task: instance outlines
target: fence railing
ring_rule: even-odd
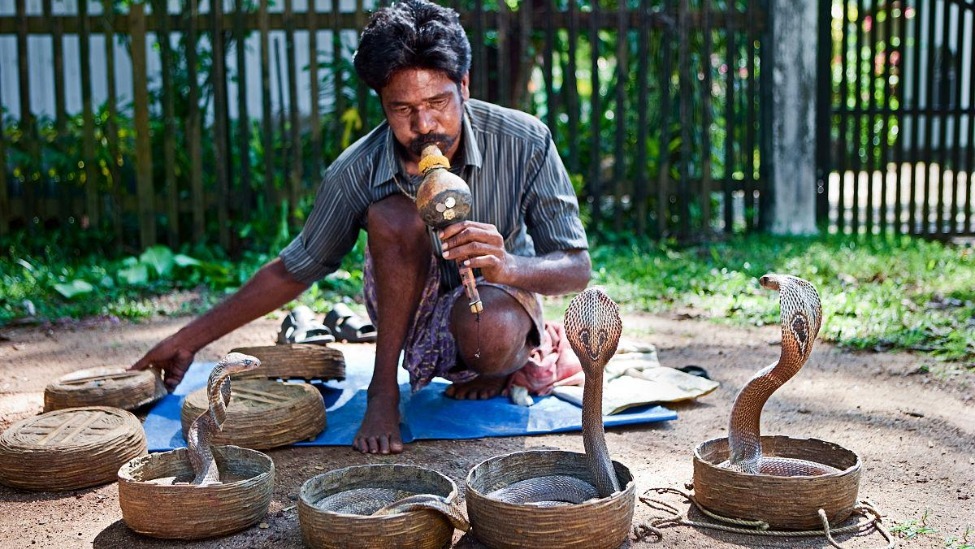
[[[0,102],[4,117],[0,141],[0,234],[58,224],[109,231],[120,244],[137,249],[159,241],[175,246],[190,241],[211,241],[236,250],[264,225],[277,223],[284,204],[293,227],[302,219],[325,167],[347,145],[383,119],[377,100],[358,82],[351,63],[359,30],[364,26],[371,6],[334,0],[309,0],[300,12],[287,0],[270,9],[268,0],[221,0],[201,12],[199,0],[134,2],[78,0],[78,13],[54,13],[50,0],[43,0],[39,13],[28,12],[26,0],[14,0],[14,15],[0,15],[0,82]],[[517,3],[467,0],[451,4],[460,12],[473,46],[472,96],[533,112],[549,125],[578,190],[591,229],[634,233],[641,236],[691,238],[716,231],[748,230],[764,224],[762,158],[768,138],[762,123],[770,74],[761,70],[766,25],[764,0],[640,0],[628,2],[541,0]],[[31,49],[43,49],[53,63],[32,63]],[[80,112],[69,112],[69,105],[81,103]],[[37,82],[51,82],[38,94]]]
[[[818,218],[834,231],[842,233],[890,233],[945,237],[975,234],[975,61],[975,4],[942,0],[882,1],[868,3],[834,0],[822,3],[820,41],[830,47],[820,54],[821,72],[819,98],[822,116],[818,139],[820,186]]]

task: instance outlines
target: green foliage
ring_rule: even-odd
[[[618,242],[593,249],[594,283],[607,286],[615,299],[631,310],[659,312],[677,309],[724,322],[748,325],[778,324],[777,296],[759,287],[756,279],[767,272],[789,273],[808,279],[817,286],[823,300],[824,318],[822,338],[851,348],[881,350],[896,348],[921,351],[941,358],[975,364],[975,289],[970,282],[975,278],[975,254],[972,249],[911,238],[852,239],[847,237],[806,238],[753,235],[732,238],[728,241],[683,248],[667,243]]]
[[[625,310],[659,312],[675,311],[738,325],[777,325],[779,312],[776,294],[759,288],[757,278],[768,272],[784,272],[805,278],[816,284],[824,303],[823,339],[851,348],[876,350],[905,349],[975,367],[975,250],[912,238],[782,237],[751,235],[699,246],[680,247],[670,242],[650,243],[626,236],[595,244],[591,251],[594,268],[593,284],[603,285]],[[239,287],[291,239],[284,212],[276,219],[277,236],[261,241],[269,244],[262,252],[246,251],[240,259],[231,260],[215,247],[197,246],[175,252],[163,246],[151,247],[139,255],[113,259],[98,253],[80,256],[69,252],[58,233],[30,243],[11,239],[0,245],[0,325],[27,315],[32,307],[40,319],[113,314],[125,318],[140,318],[159,312],[196,312],[192,310],[168,311],[156,301],[173,292],[194,290],[204,298],[193,305],[197,310]],[[340,269],[303,294],[299,301],[322,311],[333,302],[361,300],[365,233],[361,233],[352,253],[347,255]]]
[[[937,533],[936,529],[926,525],[926,521],[929,511],[926,509],[920,519],[911,519],[898,522],[891,526],[890,531],[900,537],[906,539],[913,539],[920,535],[928,535]]]
[[[953,536],[947,536],[945,539],[945,547],[948,549],[975,549],[975,542],[972,538],[975,534],[971,525],[968,525],[960,538]]]
[[[227,262],[202,261],[183,253],[176,253],[164,246],[152,246],[137,256],[112,259],[98,253],[81,256],[61,253],[64,245],[58,233],[49,233],[26,246],[23,241],[11,239],[3,242],[0,263],[0,325],[25,316],[41,320],[55,320],[62,317],[79,318],[88,316],[111,315],[126,318],[142,318],[158,312],[159,307],[153,300],[174,291],[191,289],[204,285],[207,290],[215,293],[240,282],[232,276],[235,266]]]
[[[242,285],[292,238],[287,226],[287,205],[283,205],[272,237],[261,241],[271,244],[264,252],[247,251],[238,259],[230,259],[217,247],[200,245],[190,246],[178,252],[161,245],[150,247],[137,256],[114,258],[103,253],[71,254],[64,233],[53,231],[34,239],[8,238],[0,243],[0,326],[25,317],[41,321],[109,315],[132,319],[146,318],[154,314],[191,314],[198,313]],[[305,293],[300,300],[320,310],[335,302],[361,299],[363,278],[362,269],[365,245],[365,233],[361,233],[357,243],[338,270]],[[179,294],[196,293],[197,299],[178,298]]]

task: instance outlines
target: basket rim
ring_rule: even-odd
[[[693,453],[693,459],[712,469],[719,469],[730,476],[739,476],[743,478],[755,477],[785,479],[823,479],[843,477],[854,473],[862,468],[862,459],[858,452],[836,443],[812,437],[799,437],[787,435],[761,435],[760,440],[786,440],[792,442],[804,443],[808,442],[822,444],[849,453],[855,459],[853,464],[836,472],[826,473],[820,475],[804,476],[795,476],[775,475],[762,473],[758,474],[747,473],[719,467],[702,456],[701,451],[706,447],[729,439],[726,437],[718,437],[706,440],[695,446]]]
[[[231,445],[213,445],[212,448],[227,448],[240,452],[256,462],[267,466],[260,474],[230,482],[222,482],[217,485],[209,485],[203,486],[191,484],[156,485],[170,490],[188,490],[204,488],[208,486],[218,486],[230,488],[247,483],[252,483],[256,480],[264,481],[265,477],[273,476],[275,472],[274,461],[266,454],[257,450]],[[188,448],[182,447],[164,452],[153,452],[133,458],[120,467],[117,474],[118,482],[136,485],[155,485],[150,481],[137,481],[132,473],[137,467],[142,467],[145,463],[155,460],[161,460],[173,457],[177,454],[188,452]]]
[[[578,456],[585,458],[586,454],[582,452],[578,452],[563,450],[520,450],[522,451],[513,452],[492,456],[482,461],[471,467],[465,478],[465,485],[468,491],[483,498],[489,499],[486,494],[481,491],[473,485],[473,475],[487,463],[529,454],[547,454],[554,455],[556,454]],[[636,477],[626,464],[616,460],[612,460],[615,469],[621,466],[631,479],[621,489],[619,493],[626,493],[631,485],[636,486]],[[609,496],[606,498],[599,498],[599,500],[611,498],[614,496]]]
[[[369,464],[348,466],[324,472],[313,476],[304,481],[298,491],[298,500],[302,507],[315,514],[319,514],[326,517],[331,516],[340,517],[344,520],[372,522],[390,520],[400,520],[404,517],[418,516],[429,511],[421,509],[413,510],[395,514],[376,516],[337,512],[318,508],[308,500],[306,490],[310,489],[310,484],[319,479],[344,474],[354,470],[365,471],[369,470],[376,471],[383,469],[410,469],[427,473],[431,473],[444,479],[448,482],[451,489],[449,494],[444,498],[448,501],[455,501],[460,499],[459,491],[456,483],[451,478],[436,470],[421,466],[410,464],[387,464]]]

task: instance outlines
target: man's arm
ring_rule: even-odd
[[[585,289],[591,275],[591,261],[587,250],[581,249],[557,251],[534,257],[526,257],[511,255],[505,251],[502,237],[494,225],[467,221],[450,225],[440,232],[444,259],[463,260],[465,265],[480,269],[483,277],[488,281],[512,286],[544,295],[558,295]]]
[[[282,306],[299,296],[310,285],[295,280],[285,268],[281,260],[276,258],[261,268],[236,292],[209,311],[192,321],[174,334],[161,341],[129,369],[142,370],[152,367],[162,370],[167,388],[171,391],[178,385],[199,349],[240,327]]]

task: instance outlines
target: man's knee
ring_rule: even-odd
[[[499,375],[509,373],[523,366],[531,349],[529,339],[534,329],[534,322],[518,301],[499,288],[483,286],[478,289],[485,307],[479,318],[471,313],[463,296],[459,299],[452,312],[453,331],[461,357],[468,367],[480,373],[490,375]]]
[[[429,242],[426,236],[426,226],[420,217],[414,204],[408,197],[396,194],[374,203],[369,207],[367,217],[367,229],[369,245],[372,249],[378,246],[393,244],[403,253],[407,253],[412,249],[429,252]]]

